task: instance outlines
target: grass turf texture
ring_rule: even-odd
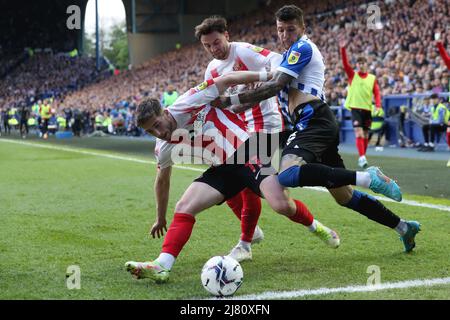
[[[237,241],[240,231],[238,221],[226,206],[214,207],[199,215],[192,236],[175,265],[168,285],[156,285],[147,280],[138,281],[131,278],[122,265],[129,260],[145,260],[155,258],[160,250],[162,239],[150,239],[147,234],[155,215],[153,192],[154,165],[145,164],[0,142],[0,217],[0,277],[0,299],[182,299],[210,297],[200,284],[200,269],[211,256],[227,253]],[[271,211],[264,201],[260,224],[266,235],[264,243],[253,247],[254,262],[243,262],[244,283],[237,294],[252,294],[270,291],[309,289],[366,284],[369,276],[366,272],[368,265],[380,266],[382,282],[450,277],[448,224],[450,212],[391,203],[385,204],[403,218],[419,220],[423,225],[423,231],[418,235],[416,251],[409,255],[402,253],[403,247],[396,233],[334,203],[328,194],[304,189],[291,191],[294,197],[303,200],[320,221],[337,230],[341,237],[341,247],[336,250],[330,249],[309,233],[306,229]],[[388,173],[398,178],[408,199],[430,199],[429,189],[423,190],[423,179],[442,180],[449,171],[428,161],[408,160],[407,167],[397,159],[375,157],[371,163],[377,163]],[[396,289],[369,293],[348,293],[306,297],[302,299],[449,299],[450,285],[425,288]],[[99,139],[90,141],[92,148],[97,143],[102,144],[102,149],[124,152],[143,159],[149,159],[150,144],[144,141],[128,142]],[[199,172],[174,169],[168,217],[170,223],[176,201]],[[81,270],[81,290],[67,290],[65,277],[66,268],[71,265],[78,265]],[[444,179],[444,187],[436,193],[433,203],[449,205],[448,194],[448,179]],[[86,147],[87,139],[76,142],[76,146]]]

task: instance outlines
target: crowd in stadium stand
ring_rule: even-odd
[[[443,43],[448,47],[450,43],[450,20],[447,0],[416,1],[412,0],[376,2],[381,10],[380,20],[382,28],[374,30],[367,27],[367,5],[361,5],[362,1],[316,1],[300,6],[305,10],[307,32],[323,54],[326,65],[326,92],[329,105],[342,105],[345,98],[348,81],[344,71],[339,49],[339,39],[348,40],[347,53],[353,68],[358,55],[364,55],[368,59],[370,72],[377,76],[382,95],[401,93],[440,93],[449,90],[449,73],[434,43],[434,33],[441,33]],[[56,109],[87,110],[92,115],[105,112],[123,115],[127,112],[132,114],[134,108],[144,96],[161,97],[169,84],[173,85],[180,94],[203,80],[204,71],[211,58],[198,42],[158,56],[137,67],[100,81],[93,67],[92,59],[84,58],[71,59],[63,55],[36,55],[29,59],[5,78],[0,87],[0,106],[7,107],[19,98],[28,97],[44,92],[53,93],[57,98]],[[274,22],[273,13],[285,1],[269,1],[268,7],[254,13],[229,21],[230,40],[249,42],[275,51],[282,52],[279,46]]]
[[[346,94],[347,79],[341,62],[338,39],[342,37],[352,41],[348,42],[347,52],[353,66],[358,55],[363,54],[369,59],[370,72],[377,74],[382,95],[413,92],[436,93],[448,91],[448,72],[434,44],[434,33],[441,32],[445,37],[445,29],[450,23],[450,19],[445,0],[431,1],[399,1],[388,4],[380,2],[382,29],[374,30],[366,28],[367,8],[356,5],[348,5],[343,9],[318,16],[308,15],[306,21],[309,36],[318,46],[323,54],[327,66],[326,77],[326,90],[328,99],[331,104],[342,104]],[[131,103],[141,99],[143,95],[161,95],[170,82],[181,92],[202,81],[204,70],[210,59],[200,44],[194,44],[159,56],[130,71],[69,95],[65,101],[69,106],[79,105],[100,108],[125,100]],[[276,8],[279,3],[273,2],[268,9],[264,9],[261,13],[230,22],[230,35],[232,40],[248,42],[281,52],[279,47],[271,8]],[[450,41],[450,33],[442,40],[448,45]],[[314,2],[310,7],[318,10]],[[336,8],[332,4],[329,8]],[[188,63],[193,60],[197,63]]]

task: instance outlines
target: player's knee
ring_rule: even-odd
[[[180,199],[176,204],[175,208],[175,212],[189,213],[191,212],[191,208],[190,201],[185,199]]]
[[[279,173],[278,178],[279,183],[284,187],[298,187],[299,185],[299,178],[300,166],[295,165],[290,167]]]
[[[347,196],[342,196],[338,197],[335,197],[335,199],[336,203],[340,205],[341,206],[345,206],[346,208],[349,202],[350,202],[352,198]]]
[[[278,200],[271,203],[270,204],[273,210],[281,215],[290,216],[294,213],[292,213],[292,209],[289,203],[289,201],[283,200]]]

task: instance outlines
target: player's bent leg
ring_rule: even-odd
[[[197,214],[215,205],[224,201],[224,195],[206,183],[194,181],[186,190],[181,198],[177,203],[175,209],[176,212],[188,213],[195,216]]]
[[[415,236],[420,230],[420,224],[415,221],[405,221],[383,205],[380,201],[365,193],[357,190],[353,190],[351,186],[345,186],[339,188],[329,189],[330,194],[332,195],[338,204],[353,210],[365,216],[371,220],[395,230],[400,236],[405,248],[405,252],[410,252],[415,246]]]
[[[191,235],[195,222],[195,215],[204,210],[223,201],[224,197],[220,192],[205,183],[199,182],[193,182],[185,192],[180,200],[177,204],[173,220],[165,236],[161,253],[157,259],[153,261],[141,262],[130,261],[125,264],[126,269],[137,279],[148,278],[153,280],[158,283],[164,283],[168,281],[170,271],[176,259]]]
[[[227,200],[226,202],[229,207],[238,219],[241,220],[241,217],[243,205],[242,193],[243,192],[239,193],[233,197]]]
[[[289,159],[296,155],[287,154],[283,156],[281,169],[278,178],[280,184],[285,187],[322,186],[328,189],[333,189],[348,185],[354,185],[369,188],[376,193],[380,193],[396,201],[401,201],[402,195],[399,187],[395,181],[383,174],[379,168],[375,167],[371,167],[363,171],[353,171],[342,168],[336,168],[317,163],[301,163],[296,165]],[[283,161],[287,156],[287,161]]]
[[[241,236],[237,245],[232,249],[228,255],[229,256],[240,262],[247,260],[252,260],[252,254],[251,245],[262,241],[264,237],[262,230],[257,225],[258,220],[261,213],[261,200],[259,196],[254,193],[250,188],[246,188],[233,198],[239,197],[241,205],[241,214],[239,217],[241,221]],[[236,200],[233,204],[237,204]],[[229,205],[231,204],[227,201]]]
[[[250,189],[246,188],[241,192],[242,196],[243,204],[241,220],[241,227],[242,231],[241,240],[247,242],[254,242],[254,234],[261,212],[261,198]],[[260,238],[255,241],[256,243],[263,240]]]
[[[229,256],[240,262],[247,260],[252,260],[251,244],[260,242],[263,238],[262,231],[258,228],[260,234],[255,234],[256,229],[258,220],[261,213],[261,201],[259,196],[254,193],[251,189],[247,188],[240,192],[239,196],[241,197],[242,205],[240,220],[241,220],[241,236],[237,245],[232,249],[228,255]],[[258,236],[254,239],[254,235]]]
[[[291,221],[305,225],[313,234],[317,236],[329,246],[336,249],[340,244],[340,240],[338,234],[333,230],[327,227],[314,218],[307,207],[300,201],[292,199],[288,196],[287,191],[280,185],[276,176],[273,175],[263,180],[260,186],[261,193],[262,193],[273,210],[288,217]]]

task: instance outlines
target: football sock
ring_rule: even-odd
[[[168,253],[164,253],[163,251],[156,260],[162,267],[168,270],[170,270],[172,267],[176,259],[174,256]]]
[[[405,220],[401,219],[398,224],[395,228],[399,235],[404,236],[406,233],[408,229],[408,226]]]
[[[387,208],[379,201],[372,196],[365,193],[357,190],[353,190],[352,199],[344,206],[360,213],[365,216],[369,219],[391,228],[396,228],[400,222],[400,218]]]
[[[251,242],[253,238],[254,231],[261,213],[261,198],[250,189],[246,188],[241,192],[243,205],[242,209],[241,222],[241,240],[247,242]]]
[[[360,186],[363,187],[368,188],[370,187],[371,179],[370,174],[367,172],[356,171],[356,186]]]
[[[364,138],[364,155],[366,154],[369,142],[369,139],[368,138]]]
[[[357,149],[360,157],[365,155],[365,143],[364,138],[357,137],[355,142],[356,144]]]
[[[285,187],[322,186],[328,188],[337,188],[343,186],[356,184],[356,172],[340,168],[333,168],[325,165],[314,163],[310,163],[300,166],[292,166],[279,174],[278,179],[281,185]]]
[[[162,252],[170,254],[176,258],[181,251],[183,247],[189,239],[195,222],[195,217],[189,214],[181,213],[175,213],[173,220],[165,236],[164,241],[162,247]]]
[[[312,232],[315,232],[317,228],[317,223],[315,219],[314,219],[312,224],[309,226],[308,225],[308,229]]]
[[[226,201],[227,204],[231,209],[235,215],[239,220],[241,220],[241,216],[243,205],[242,195],[243,194],[239,193],[238,194],[231,198]]]
[[[449,130],[446,134],[447,139],[447,143],[450,148],[450,132]]]
[[[296,207],[296,213],[292,216],[287,217],[292,221],[299,223],[308,227],[312,225],[314,220],[313,216],[308,209],[303,203],[298,200],[294,200]]]

